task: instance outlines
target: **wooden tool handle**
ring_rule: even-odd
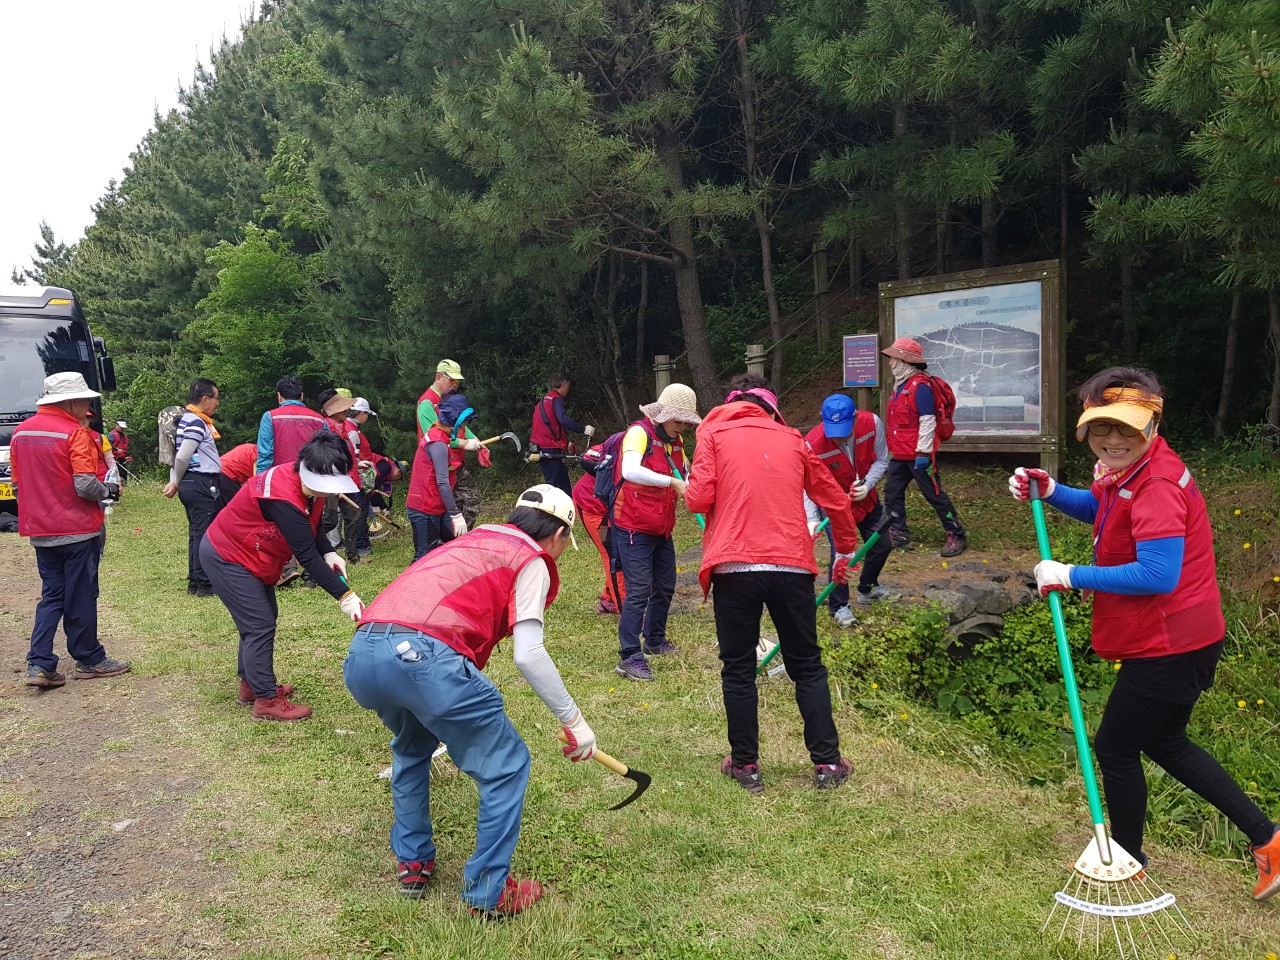
[[[502,435],[498,435],[481,441],[480,442],[482,446],[486,446],[498,440],[502,439]]]
[[[597,749],[593,754],[592,758],[613,772],[620,776],[626,777],[630,771],[628,767],[613,757]],[[556,735],[558,740],[563,743],[568,743],[568,738],[562,728]]]

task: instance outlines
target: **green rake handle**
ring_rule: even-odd
[[[1106,833],[1103,813],[1090,746],[1088,741],[1073,663],[1067,637],[1060,593],[1055,590],[1048,595],[1058,654],[1068,698],[1074,737],[1080,761],[1091,818],[1104,864],[1111,864],[1110,843]],[[1030,479],[1030,502],[1041,560],[1051,560],[1052,556],[1039,485],[1035,479]]]
[[[679,469],[675,466],[673,458],[668,453],[667,460],[675,478],[683,481],[684,479]],[[701,529],[705,532],[706,524],[703,515],[699,513],[694,513],[695,517]]]

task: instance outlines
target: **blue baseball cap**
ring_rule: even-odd
[[[824,400],[821,412],[825,436],[832,438],[845,438],[851,435],[853,422],[857,409],[855,401],[847,395],[841,394],[836,394],[828,397]]]

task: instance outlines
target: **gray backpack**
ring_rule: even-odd
[[[176,436],[178,422],[184,411],[183,407],[175,405],[161,409],[158,415],[158,456],[161,464],[173,467],[176,455]]]

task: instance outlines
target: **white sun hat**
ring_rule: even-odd
[[[44,381],[44,395],[37,400],[37,405],[55,404],[61,402],[78,399],[91,399],[101,397],[100,393],[89,388],[83,374],[76,372],[64,372],[47,376]]]
[[[567,524],[571,543],[575,551],[579,549],[573,532],[576,515],[576,510],[571,497],[559,488],[549,484],[544,483],[535,485],[525,490],[517,500],[516,506],[526,506],[554,516]]]

